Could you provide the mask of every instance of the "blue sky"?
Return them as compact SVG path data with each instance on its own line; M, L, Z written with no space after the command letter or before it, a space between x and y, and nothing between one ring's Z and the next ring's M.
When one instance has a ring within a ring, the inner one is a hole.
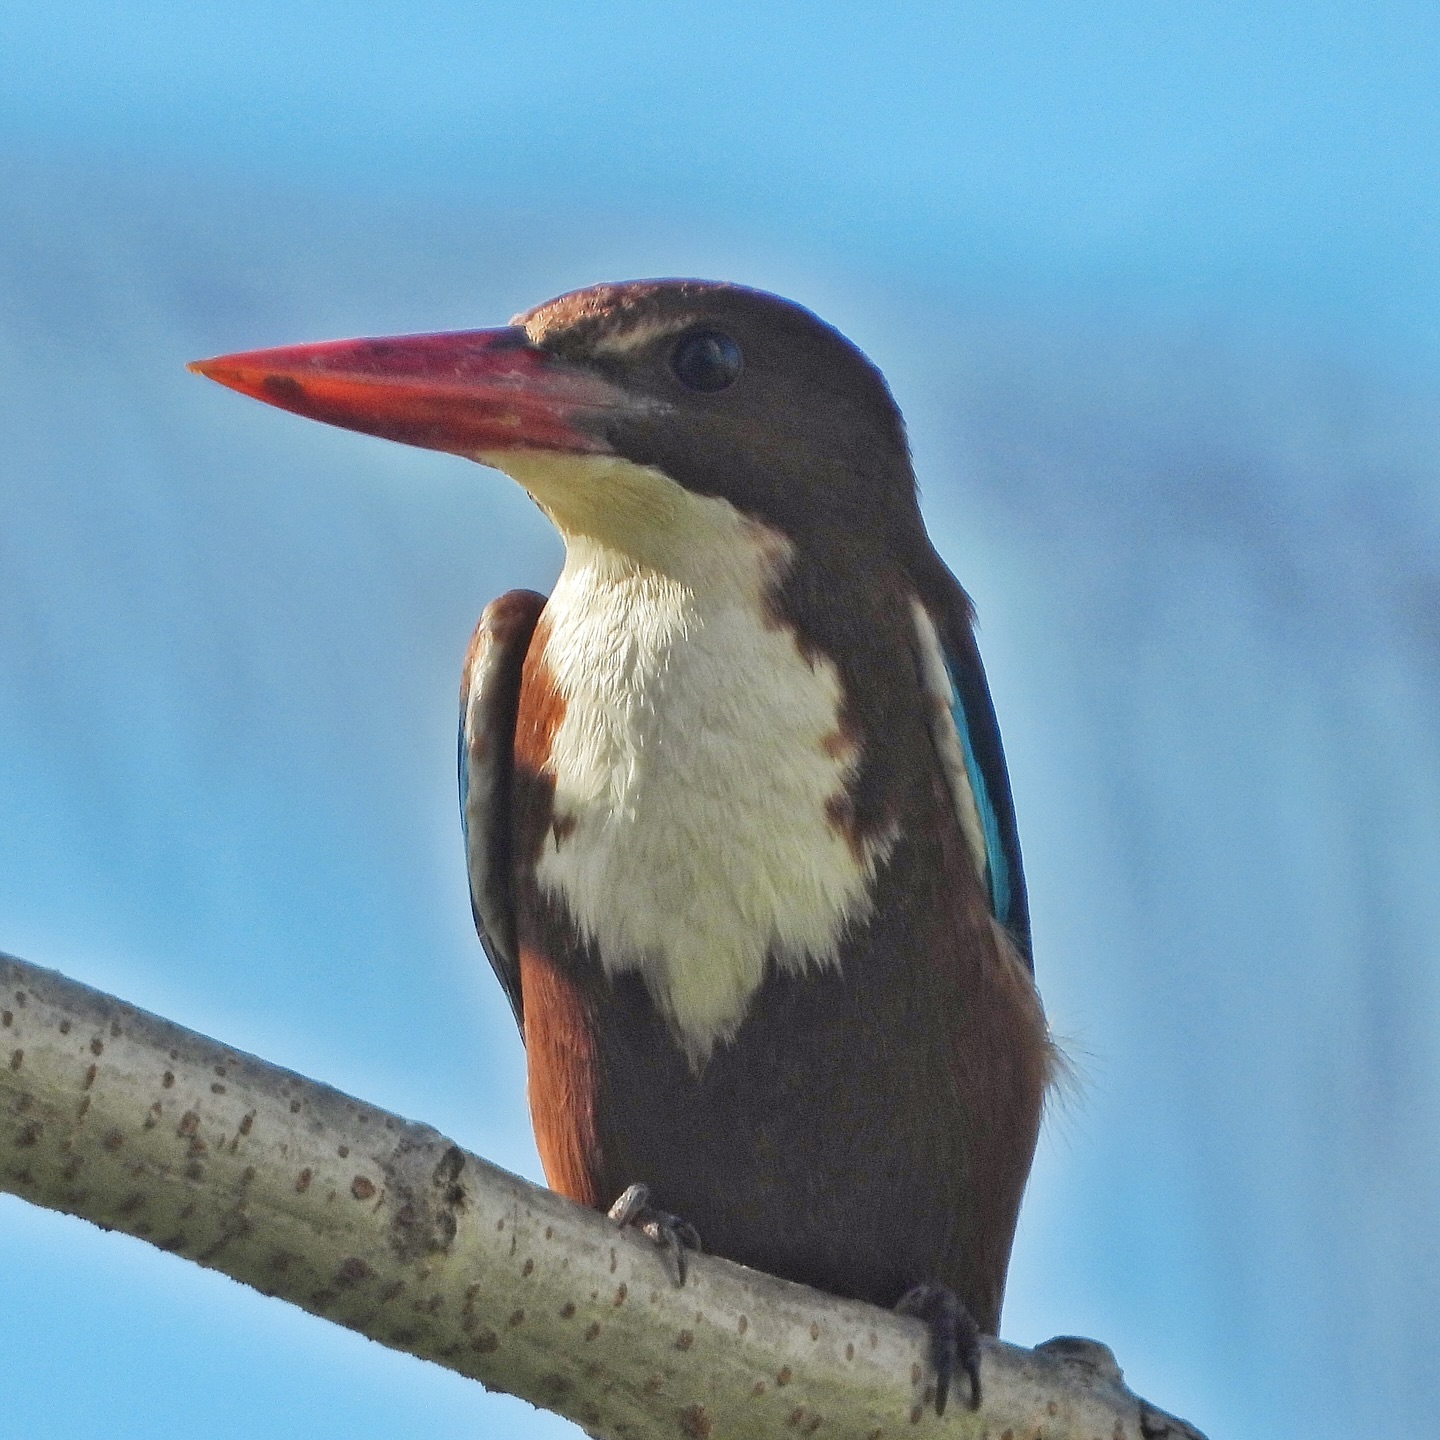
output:
M258 4L218 12L186 5L10 5L0 24L0 124L16 146L46 153L65 150L349 193L451 195L473 203L619 219L636 229L703 224L787 248L880 258L953 273L953 283L1159 289L1222 302L1241 284L1297 306L1347 310L1435 336L1433 247L1440 207L1432 181L1438 117L1434 74L1440 19L1432 5L915 4L881 16L870 7L767 4L655 6L633 0L612 5Z
M844 328L883 366L908 417L932 532L981 608L982 636L1016 782L1046 1001L1082 1077L1046 1132L1012 1270L1005 1333L1027 1344L1067 1330L1107 1339L1139 1389L1219 1436L1421 1425L1440 1322L1432 1216L1439 1198L1440 636L1438 11L1422 5L605 6L9 4L0 22L0 710L0 946L444 1129L473 1149L534 1176L514 1027L469 931L452 776L454 686L469 625L492 594L553 578L559 548L521 494L487 471L268 413L183 373L194 356L297 339L490 324L550 294L598 279L681 272L731 278L792 294ZM423 1416L483 1434L561 1434L560 1424L116 1237L0 1200L0 1343L8 1383L0 1436L235 1434L381 1435Z

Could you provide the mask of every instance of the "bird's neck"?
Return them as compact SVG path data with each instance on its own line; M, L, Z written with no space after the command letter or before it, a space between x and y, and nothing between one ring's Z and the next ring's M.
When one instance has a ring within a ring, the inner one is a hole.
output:
M542 664L564 707L545 766L555 779L555 823L538 867L541 887L562 900L609 972L639 971L696 1065L737 1029L770 963L792 969L834 963L844 927L869 911L871 882L889 841L857 850L837 822L860 755L842 724L843 686L833 663L802 648L773 599L790 554L782 536L730 512L693 554L660 569L587 536L567 536L567 562L546 608Z

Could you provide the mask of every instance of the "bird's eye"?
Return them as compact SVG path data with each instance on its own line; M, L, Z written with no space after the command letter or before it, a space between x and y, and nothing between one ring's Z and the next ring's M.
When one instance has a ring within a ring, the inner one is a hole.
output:
M680 340L671 357L671 369L679 381L689 389L704 392L715 392L728 387L739 377L743 366L743 357L739 346L732 338L718 331L706 330L690 333Z

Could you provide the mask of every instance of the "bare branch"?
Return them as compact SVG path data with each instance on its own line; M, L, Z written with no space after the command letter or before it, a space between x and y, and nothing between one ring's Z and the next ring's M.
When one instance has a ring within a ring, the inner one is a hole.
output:
M1033 1351L987 1342L984 1359L985 1405L976 1415L958 1394L942 1420L928 1403L921 1325L714 1259L697 1256L683 1288L675 1286L659 1250L602 1218L464 1152L440 1134L217 1043L45 970L0 955L0 1189L138 1237L379 1341L528 1399L608 1438L824 1436L869 1440L915 1433L1132 1440L1199 1435L1126 1391L1108 1351L1092 1342L1054 1341Z

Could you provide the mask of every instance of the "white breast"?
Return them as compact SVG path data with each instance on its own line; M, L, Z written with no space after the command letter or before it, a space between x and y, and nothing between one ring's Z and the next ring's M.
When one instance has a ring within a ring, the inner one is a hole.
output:
M841 682L830 661L802 657L793 632L766 609L770 589L788 561L789 543L724 502L682 492L684 553L652 553L647 564L592 536L568 534L566 564L546 609L545 665L566 707L549 753L557 821L539 863L541 887L563 901L585 937L595 942L609 972L640 971L697 1066L738 1027L770 961L789 971L834 964L844 929L869 914L871 882L894 837L856 851L828 813L853 773L859 754L840 734Z

